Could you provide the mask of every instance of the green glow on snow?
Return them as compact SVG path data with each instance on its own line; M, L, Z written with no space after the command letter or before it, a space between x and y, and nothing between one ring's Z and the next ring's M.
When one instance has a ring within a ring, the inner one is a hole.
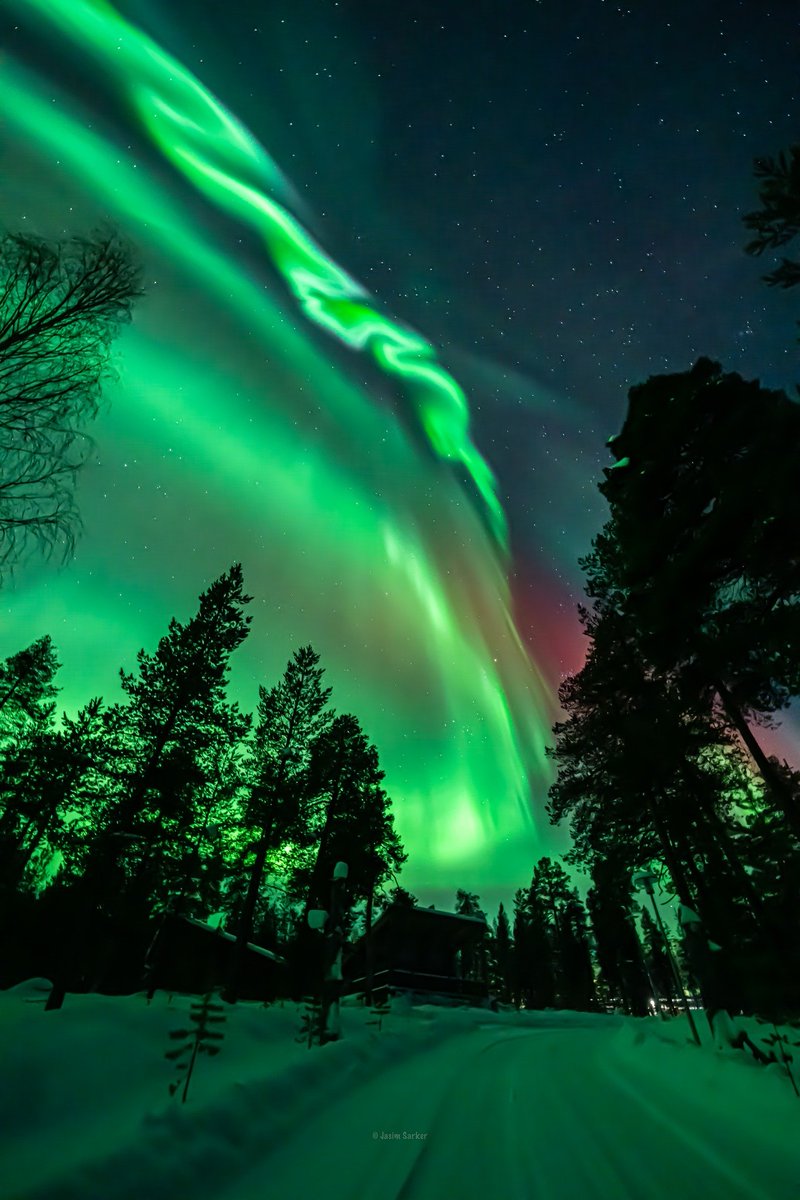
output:
M0 74L9 178L2 223L56 236L109 218L131 236L145 257L147 294L119 344L121 377L95 430L101 462L83 473L79 497L87 529L73 564L61 574L43 566L26 570L8 594L0 652L9 653L45 631L52 634L64 663L62 703L71 708L98 693L113 700L117 666L130 667L139 645L152 647L173 614L185 619L199 591L234 560L243 561L247 588L255 596L253 633L238 655L232 690L250 708L259 682L272 683L294 647L310 640L322 654L338 711L356 711L379 748L413 871L407 884L475 887L523 883L541 846L532 807L540 806L551 774L543 751L554 715L548 688L521 643L512 619L503 556L505 523L490 470L469 438L467 399L423 338L379 313L367 293L324 253L293 214L292 188L263 148L189 72L103 2L26 0L19 15L34 13L98 58L139 122L132 135L10 58ZM225 220L210 234L206 201L225 212L228 223L255 229L298 308L227 245ZM378 369L375 381L356 380L326 349L309 322L370 357ZM390 402L393 382L404 386L428 445L420 445ZM178 171L170 179L156 156L129 147L143 133ZM468 496L460 483L466 470L472 483Z

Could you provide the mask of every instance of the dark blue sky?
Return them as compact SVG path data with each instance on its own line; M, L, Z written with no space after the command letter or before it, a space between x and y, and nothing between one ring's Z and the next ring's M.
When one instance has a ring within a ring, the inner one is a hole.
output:
M751 3L583 4L454 2L387 4L382 0L254 5L233 1L222 24L217 4L174 6L169 24L143 6L129 10L170 42L253 128L308 199L324 242L403 319L426 332L470 391L478 440L501 480L520 562L543 553L572 591L577 578L573 563L603 516L595 487L606 437L620 425L628 387L654 373L687 369L702 353L773 386L791 386L798 372L794 295L770 291L759 280L768 263L745 257L742 213L756 206L753 157L776 152L797 138L796 55L799 16L790 4L763 10Z

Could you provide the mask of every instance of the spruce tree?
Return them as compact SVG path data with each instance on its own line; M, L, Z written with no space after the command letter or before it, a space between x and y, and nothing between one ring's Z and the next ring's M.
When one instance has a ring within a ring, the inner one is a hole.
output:
M547 897L533 882L528 889L519 889L515 895L515 911L513 945L514 984L516 993L515 1002L519 1006L542 1009L554 1007L556 998L556 964L552 915Z
M512 1001L517 1009L532 1007L535 969L530 938L530 923L528 909L528 894L526 889L520 888L515 893L511 965L510 969Z
M576 889L572 889L566 901L558 940L560 953L560 967L559 994L562 1007L578 1011L590 1011L597 1008L597 1001L591 943L586 910L579 897Z
M536 864L528 896L528 904L534 953L541 964L540 974L534 993L536 1007L545 1008L554 1007L564 992L564 954L568 941L567 907L571 897L569 878L565 869L557 862L544 855Z
M494 986L498 989L499 998L502 1003L509 1003L512 996L513 979L512 964L512 955L513 949L510 925L504 904L500 902L496 919L494 925L494 936L493 940Z
M618 868L613 862L598 860L592 868L592 886L587 895L587 906L590 917L601 982L605 985L607 998L615 1007L621 1004L627 1013L634 1016L646 1016L649 1010L648 1001L650 988L642 954L642 950L632 913L630 874L627 870Z
M462 976L467 979L484 980L488 979L491 950L489 926L486 924L485 931L480 940L473 945L467 945L462 953ZM486 912L481 908L479 895L463 889L457 889L454 911L459 914L478 918L487 923Z

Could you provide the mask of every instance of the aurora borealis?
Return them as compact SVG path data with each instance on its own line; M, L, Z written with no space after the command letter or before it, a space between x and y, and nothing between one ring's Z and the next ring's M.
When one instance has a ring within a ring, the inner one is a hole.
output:
M491 25L497 55L518 53L524 27L532 55L549 53L548 68L527 78L553 137L542 146L519 133L520 83L512 71L505 94L491 62L475 77L483 31L467 27L449 2L441 7L447 55L438 57L438 28L418 38L426 7L385 15L370 4L247 5L107 3L102 0L2 0L3 225L57 237L110 221L130 237L144 258L146 294L116 349L120 376L94 429L98 459L83 475L78 496L86 529L70 565L27 563L6 591L0 653L6 654L48 631L60 650L63 705L116 695L116 671L158 640L172 614L184 619L211 578L241 560L254 614L252 637L238 653L231 689L248 709L297 646L310 641L321 654L338 711L355 711L380 750L414 889L506 889L528 878L534 857L557 842L542 813L550 769L544 757L560 675L577 664L576 559L603 516L595 485L606 436L618 426L628 385L657 370L686 368L702 352L777 386L791 382L792 306L759 286L757 267L737 253L739 212L747 203L751 158L791 140L778 98L759 93L739 155L723 143L721 192L738 180L717 231L687 248L682 218L668 225L669 164L644 145L633 155L642 105L677 126L701 105L699 78L676 59L670 81L638 99L617 95L613 82L625 69L624 41L606 65L611 77L603 160L621 188L659 193L625 246L601 184L587 185L589 166L558 158L578 122L577 80L554 67L611 15L598 3L588 26L556 25L554 4L512 5L506 27ZM495 111L470 152L491 183L480 195L452 175L433 206L426 170L436 133L415 142L401 125L444 127L448 103L453 114ZM686 171L702 184L706 207L686 218L692 230L717 207L714 170L697 158ZM605 222L605 264L594 266L593 226ZM711 155L720 142L712 118L696 145ZM531 210L541 207L535 236L519 246ZM394 70L375 70L376 41ZM554 270L560 278L559 300L545 290ZM780 30L760 37L783 51ZM452 238L437 232L448 209ZM517 175L507 150L516 136Z

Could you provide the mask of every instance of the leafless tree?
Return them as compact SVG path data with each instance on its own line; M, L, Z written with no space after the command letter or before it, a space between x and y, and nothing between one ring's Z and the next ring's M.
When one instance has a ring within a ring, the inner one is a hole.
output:
M140 271L134 252L114 231L100 231L85 237L74 237L58 242L17 234L0 235L0 576L14 567L28 549L38 548L48 554L58 549L66 558L73 548L80 521L75 498L76 476L93 447L84 427L98 414L103 383L114 375L110 362L110 347L121 326L130 319L134 298L142 294Z

